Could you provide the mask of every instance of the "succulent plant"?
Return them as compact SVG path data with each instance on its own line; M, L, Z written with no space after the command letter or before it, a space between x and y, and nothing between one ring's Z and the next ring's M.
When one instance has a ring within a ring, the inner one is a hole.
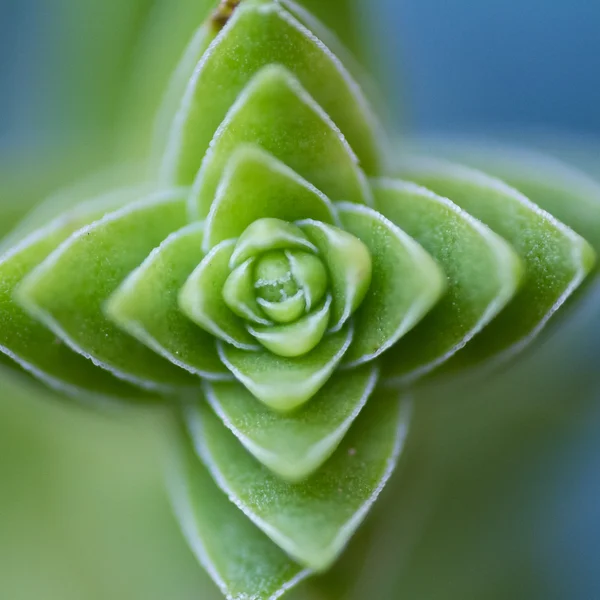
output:
M173 78L155 127L159 160L147 182L109 190L88 199L81 187L41 205L3 241L0 263L0 347L5 359L61 394L95 402L162 402L181 415L180 449L172 483L173 497L181 525L201 563L228 598L276 598L309 575L329 569L374 503L397 464L410 425L411 405L407 392L417 380L506 360L530 342L594 269L595 250L577 231L594 237L583 193L567 205L548 192L547 181L536 180L523 187L537 204L503 181L469 167L427 157L393 157L351 61L334 37L308 13L287 0L224 1L197 32Z

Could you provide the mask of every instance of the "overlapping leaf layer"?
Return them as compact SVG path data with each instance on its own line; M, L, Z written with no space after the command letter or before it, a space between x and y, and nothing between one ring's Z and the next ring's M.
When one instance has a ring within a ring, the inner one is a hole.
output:
M248 0L223 4L195 37L161 113L159 130L168 130L159 183L150 192L132 187L82 201L44 225L14 236L0 260L0 351L24 370L66 395L97 400L164 400L179 408L185 424L174 496L183 528L200 560L228 598L274 599L313 572L324 571L335 561L388 480L399 457L409 425L410 404L404 397L406 386L423 376L510 356L530 342L595 267L595 250L575 230L586 233L580 203L588 202L596 219L599 205L574 194L565 207L547 186L527 186L540 196L536 205L516 189L482 172L436 160L410 158L391 170L376 120L359 86L331 50L299 19L306 14L284 0ZM575 228L569 227L541 207L549 195L548 208Z

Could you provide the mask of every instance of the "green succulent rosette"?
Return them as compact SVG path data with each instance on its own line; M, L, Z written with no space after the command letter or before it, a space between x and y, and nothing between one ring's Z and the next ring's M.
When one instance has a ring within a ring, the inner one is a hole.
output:
M174 76L155 126L158 162L151 161L152 178L102 190L100 186L79 185L41 204L3 241L0 262L0 347L3 363L26 372L61 394L93 402L161 402L176 409L183 423L171 487L178 517L196 555L227 598L275 599L309 575L329 569L374 503L397 464L410 423L411 405L406 392L417 380L506 360L530 343L595 268L595 250L583 237L600 218L595 186L570 186L569 203L557 199L554 174L521 165L521 179L502 173L515 187L475 169L428 157L391 155L372 109L334 37L304 10L285 0L246 0L222 3L197 32Z

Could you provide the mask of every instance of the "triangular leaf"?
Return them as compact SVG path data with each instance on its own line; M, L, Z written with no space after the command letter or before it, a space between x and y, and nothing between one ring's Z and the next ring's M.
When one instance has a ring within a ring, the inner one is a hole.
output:
M294 484L284 482L253 458L211 410L203 405L198 405L198 410L190 417L190 428L197 450L220 487L249 518L294 559L316 571L326 570L337 558L377 498L395 467L406 436L410 412L408 403L401 408L397 398L375 395L367 405L342 443L330 460L311 478L305 482Z
M255 74L267 65L280 64L293 73L339 127L359 157L362 165L370 175L379 171L380 154L376 120L360 89L337 58L312 34L277 2L252 2L244 1L235 11L229 22L202 58L190 80L172 129L163 165L163 179L169 183L190 185L196 176L202 159L214 135L230 108Z
M446 279L444 274L430 255L414 240L390 221L372 209L347 203L336 205L344 227L368 247L373 263L371 283L368 292L355 317L356 334L354 342L345 358L346 362L356 365L372 360L390 348L419 322L431 309L445 291Z
M594 252L587 242L573 231L537 206L519 192L500 181L478 171L437 160L414 158L402 165L400 170L406 178L421 184L435 192L450 199L508 241L518 253L525 267L525 280L519 291L503 312L448 363L449 369L480 362L500 354L497 358L509 357L526 345L540 332L551 317L581 283L593 267L595 260Z
M18 291L18 301L32 314L75 350L118 377L144 388L171 392L176 388L196 386L196 379L158 355L112 324L103 312L105 302L129 273L140 265L150 252L172 232L182 227L186 223L185 192L181 190L156 193L141 201L109 214L74 234L33 271L22 283Z
M235 246L235 240L229 240L216 245L202 260L186 281L179 293L179 306L182 312L199 327L216 337L236 346L247 350L257 349L258 345L252 336L248 333L242 320L228 307L223 298L223 291L231 271L229 265Z
M522 274L521 260L504 240L450 201L414 184L392 179L381 179L372 182L377 209L421 244L438 262L443 269L448 281L447 291L438 304L416 327L399 341L384 357L385 369L383 374L397 382L407 383L429 372L447 360L463 347L501 311L516 293Z
M114 377L109 373L94 366L92 362L74 352L43 325L29 316L14 300L14 292L24 278L77 229L101 217L118 202L119 194L115 193L109 197L87 202L41 229L32 233L0 258L0 351L10 357L25 370L57 391L70 396L102 402L116 398L135 398L149 395Z
M327 223L334 223L336 218L333 206L327 197L283 163L257 147L248 146L239 149L233 154L226 167L206 223L205 252L222 241L239 237L254 221L264 218L275 218L292 222L309 217Z
M333 302L330 326L332 331L337 331L346 323L364 299L369 289L372 276L372 260L368 248L357 238L341 228L331 226L313 219L308 219L297 224L303 230L319 251L319 257L327 268ZM296 270L300 270L301 265L297 265Z
M312 312L298 319L294 323L270 326L253 326L248 328L249 332L267 349L279 356L292 358L305 355L316 347L323 338L327 330L331 312L331 299L329 295L324 302Z
M203 225L193 224L172 234L156 249L149 256L140 267L131 273L110 298L106 306L106 312L116 325L174 364L196 375L213 380L229 379L231 375L219 360L213 336L196 326L179 311L178 292L203 257L201 248L203 237Z
M329 197L332 201L343 200L360 203L371 203L371 194L363 173L358 167L356 158L343 136L331 119L312 98L291 73L279 65L275 64L266 67L256 74L229 112L216 133L204 158L190 196L190 209L193 215L203 219L208 214L227 163L238 146L249 143L258 145L287 165Z
M219 417L253 455L273 472L288 481L300 481L318 469L333 453L365 405L377 382L378 374L376 367L367 366L348 372L335 374L323 388L302 408L288 415L278 414L260 404L244 387L237 383L207 384L206 391L207 399Z
M285 412L293 410L306 403L324 386L340 363L349 347L353 336L353 328L348 325L338 332L327 335L313 351L301 357L287 358L277 356L266 350L252 351L245 351L221 342L218 347L221 359L238 380L259 400L274 410Z
M228 600L275 600L310 575L309 571L298 566L239 510L216 485L211 476L195 453L187 435L182 434L177 465L171 480L171 495L176 514L183 532L192 550L201 564Z
M582 236L600 253L600 183L585 173L552 156L548 156L533 150L516 146L499 146L483 143L451 141L445 151L450 155L459 156L462 163L474 166L500 178L521 192L537 205L548 212ZM600 262L596 263L596 272L600 267Z

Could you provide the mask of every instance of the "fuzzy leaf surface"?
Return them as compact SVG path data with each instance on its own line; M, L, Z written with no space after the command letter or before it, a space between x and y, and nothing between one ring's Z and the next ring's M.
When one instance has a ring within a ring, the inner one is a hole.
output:
M132 399L148 395L126 383L115 378L109 373L94 366L92 362L74 352L42 324L32 318L14 299L15 290L24 278L76 230L103 216L107 209L114 206L112 201L107 204L103 201L92 201L54 221L44 228L32 233L0 258L0 350L10 357L24 369L54 389L70 396L97 401L110 400L115 398Z
M174 364L198 376L210 379L226 379L231 376L219 359L214 338L191 322L179 311L178 292L203 257L201 247L204 234L203 225L195 223L172 234L156 249L149 256L139 268L132 272L109 299L106 309L107 314L116 325Z
M369 250L373 264L371 283L366 296L355 316L356 330L355 340L344 361L351 364L359 364L375 359L392 346L424 317L438 301L445 290L445 275L430 255L413 239L382 215L369 208L346 203L337 204L341 220L346 230L362 241Z
M238 380L259 400L271 409L282 412L287 412L298 408L307 402L324 386L340 363L348 349L353 337L353 328L348 325L340 331L327 335L314 350L303 356L294 358L286 358L277 356L266 350L244 351L228 344L219 343L219 352L221 359Z
M352 371L335 374L323 388L303 408L287 415L278 414L263 406L239 383L217 383L206 386L206 396L214 411L247 449L258 460L276 474L289 481L301 481L320 468L335 450L365 405L373 391L378 379L378 370L372 366L365 366Z
M202 260L196 269L192 272L179 293L179 306L182 312L193 322L204 330L232 345L248 350L258 348L257 343L247 331L242 320L228 307L223 298L223 291L230 273L229 263L235 248L235 239L219 243Z
M307 218L311 218L327 223L334 223L336 218L333 206L327 197L283 163L257 147L248 146L238 149L231 158L226 167L206 223L205 251L226 240L239 237L255 220L266 218L275 218L291 222Z
M270 1L244 1L201 60L191 78L171 132L163 166L163 179L171 183L190 185L196 176L203 155L207 151L212 138L228 112L255 74L267 65L281 64L296 76L323 109L340 128L357 154L364 169L372 175L379 170L380 152L375 118L360 89L337 58L312 34L278 3Z
M384 356L384 375L398 382L407 383L429 372L450 358L491 321L506 305L517 291L522 275L521 261L513 250L504 240L450 201L414 184L392 179L380 179L372 182L377 209L417 241L435 258L447 277L447 291L440 301L424 319Z
M292 74L280 65L275 64L266 67L256 74L229 112L216 133L204 158L190 195L190 213L200 219L208 215L226 165L234 151L242 144L256 144L287 165L329 197L332 201L341 200L369 204L371 200L370 189L351 149L332 120L311 97Z
M372 258L366 245L345 230L315 220L309 219L298 224L319 251L319 256L327 268L332 298L332 310L330 326L333 331L339 330L348 320L364 299L369 289L372 277ZM302 264L295 265L295 271L302 274Z
M171 498L182 530L195 556L225 596L231 600L275 600L308 576L310 572L298 566L239 510L216 485L212 477L198 457L188 436L182 433L176 468L177 475L171 479Z
M307 354L316 347L325 335L330 318L331 296L313 312L300 318L293 323L273 326L255 326L248 328L252 335L265 347L280 356L293 358Z
M149 349L138 341L115 326L104 314L104 304L131 271L139 266L152 250L174 231L186 224L185 192L178 190L157 193L141 201L109 214L88 226L80 229L30 273L20 286L17 300L36 318L46 325L61 339L77 351L120 378L145 388L164 391L196 385L196 379Z
M302 483L286 483L257 461L207 406L200 403L190 417L190 429L197 450L220 487L243 512L276 543L298 562L316 571L326 570L337 558L375 501L395 467L406 436L410 411L407 404L400 405L397 397L376 394L367 405L344 440L331 458L313 477Z
M525 267L525 280L518 293L505 309L448 364L449 368L457 368L481 362L494 356L498 359L507 358L528 344L543 328L555 312L580 285L594 266L595 254L590 245L572 230L538 207L520 193L498 180L471 169L436 160L415 158L408 161L400 168L404 178L414 181L451 200L507 240L520 256Z
M455 154L459 155L464 163L484 170L498 177L520 191L543 209L547 211L586 239L594 248L597 254L600 252L600 184L585 173L555 158L519 147L499 148L486 145L453 145ZM600 263L596 263L596 272L600 267Z

